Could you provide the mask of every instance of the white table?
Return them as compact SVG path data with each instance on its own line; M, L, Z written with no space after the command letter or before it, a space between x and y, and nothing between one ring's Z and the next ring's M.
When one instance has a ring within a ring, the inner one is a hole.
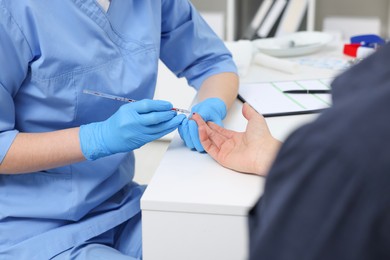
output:
M200 260L215 259L233 260L246 259L248 247L247 213L261 195L263 190L264 178L252 175L238 173L222 167L207 155L192 151L185 147L179 136L175 136L142 198L141 203L143 222L143 252L145 260L165 259L174 260ZM329 77L333 75L334 71L306 69L300 75L288 75L261 67L254 66L242 81L277 80L311 79L317 77ZM267 118L267 122L273 135L280 140L284 140L293 129L313 119L317 115L309 114L305 115ZM245 129L246 121L241 114L242 103L236 101L230 111L224 123L227 128L241 131Z

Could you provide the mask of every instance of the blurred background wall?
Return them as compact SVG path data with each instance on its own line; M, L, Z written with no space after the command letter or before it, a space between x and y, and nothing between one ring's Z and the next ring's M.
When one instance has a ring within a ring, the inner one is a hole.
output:
M353 32L358 31L361 27L361 31L368 30L378 31L381 36L388 37L390 28L389 29L390 0L316 0L315 14L315 30L323 30L326 25L333 26L334 23L339 24L339 28L347 27ZM212 26L217 28L218 32L225 40L240 39L253 17L258 7L263 0L192 0L192 3L203 13L206 20L210 17ZM233 31L233 36L229 36Z

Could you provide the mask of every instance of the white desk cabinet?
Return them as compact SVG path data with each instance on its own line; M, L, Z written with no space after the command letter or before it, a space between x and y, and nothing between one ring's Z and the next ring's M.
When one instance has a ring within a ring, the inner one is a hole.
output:
M160 164L141 200L141 204L143 223L143 255L145 260L220 260L240 260L247 259L248 247L248 212L263 192L264 177L238 173L222 167L213 160L208 154L191 151L185 147L179 136L175 136ZM312 120L316 115L302 115L298 117L294 116L268 119L269 126L275 136L282 139L292 129L305 122ZM241 104L238 100L233 106L229 116L225 121L226 127L240 131L244 130L246 122L241 113Z
M189 150L184 144L178 135L176 135L164 156L141 200L143 243L143 254L145 260L235 260L247 259L248 249L248 212L263 192L264 178L252 175L234 172L219 165L207 154ZM290 75L253 65L243 82L279 80L291 80L330 77L334 75L333 71L305 68L300 74ZM315 114L294 116L274 117L266 119L271 132L276 139L283 140L293 130L303 124L316 118ZM226 128L244 132L246 125L246 120L241 113L242 103L236 100L224 122Z
M154 176L141 200L143 223L143 248L145 260L164 259L175 260L192 259L200 260L214 259L234 260L246 258L248 241L247 226L247 213L258 198L262 190L264 178L256 176L236 173L220 166L207 155L192 151L185 147L179 137L175 136ZM245 124L244 120L239 124L239 120L235 120L236 129ZM236 109L238 114L240 109Z

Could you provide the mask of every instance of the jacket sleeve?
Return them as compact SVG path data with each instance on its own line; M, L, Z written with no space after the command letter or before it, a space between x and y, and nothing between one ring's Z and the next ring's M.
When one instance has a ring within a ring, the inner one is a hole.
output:
M15 127L15 104L14 99L27 74L29 61L31 60L32 55L28 44L23 34L10 13L4 5L3 2L0 2L0 85L0 163L2 162L18 131Z
M179 77L186 77L189 84L198 89L206 78L212 75L224 72L231 72L238 73L230 53L223 43L203 19L191 3L186 0L166 0L162 1L161 48L160 58L167 66L167 67Z
M390 46L388 45L363 62L356 68L342 75L334 82L336 102L313 122L295 131L284 143L267 177L263 196L251 213L250 222L250 259L362 259L390 259L390 231L390 195L388 185L390 181L390 145L390 125L387 119L390 103L389 67L384 66L390 57ZM355 77L360 77L360 81L355 81Z

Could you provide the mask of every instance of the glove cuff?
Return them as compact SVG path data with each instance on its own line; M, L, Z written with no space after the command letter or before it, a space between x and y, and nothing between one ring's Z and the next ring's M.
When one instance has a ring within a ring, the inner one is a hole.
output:
M218 104L215 107L217 108L217 112L218 112L221 119L222 120L226 117L227 113L227 107L225 103L222 99L218 98L212 98L214 103Z
M111 152L104 146L104 142L100 137L101 127L102 127L100 122L92 123L80 126L79 135L80 144L81 148L83 154L86 159L92 161L100 158L106 156L111 155Z

